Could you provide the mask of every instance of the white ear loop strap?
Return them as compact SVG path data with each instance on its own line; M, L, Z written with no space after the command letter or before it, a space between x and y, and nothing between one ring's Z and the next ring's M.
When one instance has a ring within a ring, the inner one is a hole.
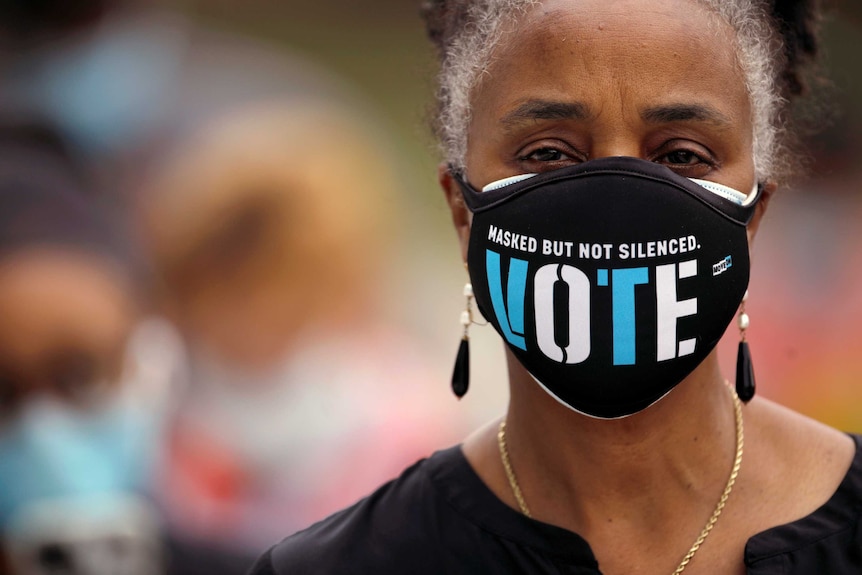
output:
M482 192L486 192L496 190L519 182L530 178L536 175L535 173L529 173L508 177L490 183L481 189Z
M757 196L758 183L755 182L750 193L746 194L727 186L715 182L692 178L688 178L693 182L696 183L707 190L729 201L741 206L748 206ZM482 188L482 192L486 192L496 190L526 180L538 174L532 173L528 173L504 178L490 183Z
M714 182L692 178L688 178L692 181L709 191L715 194L741 206L747 206L757 197L758 183L755 182L749 194L745 194L733 188Z

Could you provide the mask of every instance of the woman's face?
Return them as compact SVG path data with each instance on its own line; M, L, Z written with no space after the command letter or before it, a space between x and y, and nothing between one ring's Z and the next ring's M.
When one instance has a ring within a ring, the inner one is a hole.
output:
M751 109L742 71L736 62L733 30L694 0L547 0L523 17L512 32L506 34L493 55L491 64L472 97L473 118L468 132L467 177L477 187L511 175L546 171L606 156L632 156L666 165L681 175L715 181L747 193L754 183Z

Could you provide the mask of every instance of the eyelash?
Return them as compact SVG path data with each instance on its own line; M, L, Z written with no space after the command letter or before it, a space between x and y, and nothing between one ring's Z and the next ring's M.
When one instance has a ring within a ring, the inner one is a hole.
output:
M672 140L664 143L655 153L649 155L646 159L655 163L659 163L679 172L690 172L697 171L699 175L705 175L704 169L711 171L717 167L717 162L713 154L706 147L692 143L687 145ZM564 165L583 162L589 159L586 154L580 153L570 146L559 143L543 145L530 149L518 155L517 159L520 164L532 163L534 168L529 171L548 171ZM684 161L670 162L672 155L684 154L696 163L688 163ZM552 152L561 156L554 159L537 159L536 154ZM543 170L534 170L537 162Z
M588 161L587 155L579 152L570 146L560 143L549 143L532 148L528 148L524 153L519 153L517 158L518 162L522 164L528 162L537 162L544 165L548 170L553 169L557 164ZM543 152L553 152L565 157L554 159L549 159L543 160L533 157Z
M681 174L691 177L702 177L719 166L713 152L704 146L689 142L679 142L673 140L664 144L653 157L649 158L653 162L660 163ZM681 162L672 162L670 157L681 154L695 163Z

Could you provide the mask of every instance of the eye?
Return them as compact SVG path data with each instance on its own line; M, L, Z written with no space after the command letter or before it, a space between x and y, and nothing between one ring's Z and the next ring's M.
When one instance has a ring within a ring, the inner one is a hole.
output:
M522 170L530 172L544 172L585 161L585 156L563 142L551 144L540 144L526 148L518 154L517 161Z
M666 144L653 156L652 161L666 166L680 174L689 177L703 177L717 167L717 162L711 152L704 147L692 142L678 142L674 141Z
M75 349L65 349L54 352L54 356L45 362L52 389L62 397L74 401L85 395L87 388L97 380L98 371L97 362L94 356L84 351Z
M566 159L567 157L562 151L552 148L542 148L532 153L524 159L530 159L542 162L557 162Z
M665 156L668 164L675 165L693 165L699 163L701 160L696 154L688 150L677 150L670 153Z
M25 394L20 384L15 381L16 378L3 369L0 373L0 421L6 416L12 413L17 406L21 403Z

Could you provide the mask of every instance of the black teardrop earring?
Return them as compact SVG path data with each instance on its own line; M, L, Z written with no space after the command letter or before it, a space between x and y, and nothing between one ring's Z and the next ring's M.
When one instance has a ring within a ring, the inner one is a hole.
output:
M738 319L738 326L740 330L740 339L738 350L736 372L736 391L740 400L746 403L750 401L754 396L756 391L756 386L754 374L754 370L748 343L746 340L746 332L750 323L749 317L745 311L745 303L749 293L746 291L741 304Z
M466 308L461 314L461 323L463 327L463 334L457 354L452 377L452 389L455 395L460 399L467 393L469 387L470 371L469 334L469 328L473 321L471 304L473 297L472 285L469 282L464 285L464 295L466 299Z

